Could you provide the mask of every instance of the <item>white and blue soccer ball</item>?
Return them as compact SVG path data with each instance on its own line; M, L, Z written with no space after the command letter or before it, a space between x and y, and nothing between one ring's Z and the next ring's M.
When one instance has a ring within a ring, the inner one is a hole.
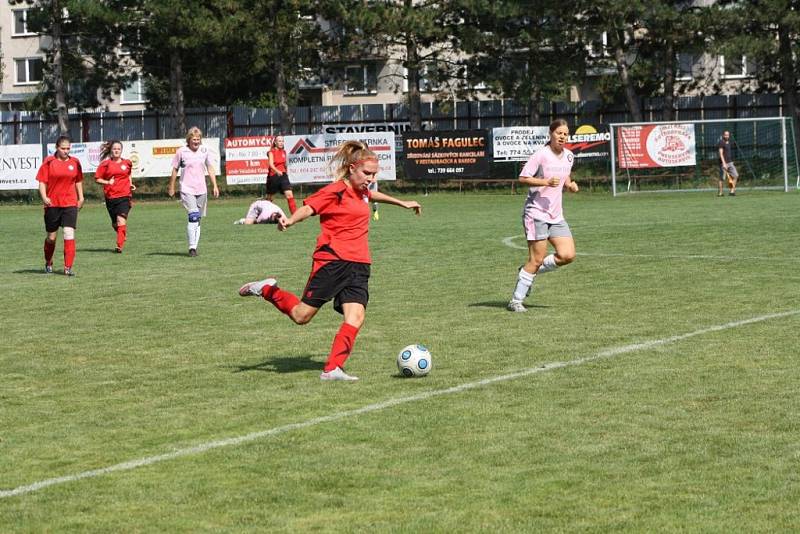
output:
M401 374L406 377L419 377L427 375L430 371L432 367L431 353L426 347L420 344L414 344L405 347L400 351L397 357L397 365Z

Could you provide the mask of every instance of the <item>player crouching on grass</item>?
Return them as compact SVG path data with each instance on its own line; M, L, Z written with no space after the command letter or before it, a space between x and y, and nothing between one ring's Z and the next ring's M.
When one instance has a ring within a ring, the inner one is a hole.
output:
M578 191L578 185L571 180L571 171L574 159L573 153L564 146L569 136L569 127L564 119L556 119L549 126L550 137L548 143L531 156L520 173L519 182L530 186L523 210L522 218L523 226L528 244L528 257L526 263L520 268L516 285L507 309L513 312L527 312L522 302L529 293L537 275L545 273L572 262L575 257L575 246L569 226L563 216L562 205L562 192L565 187L574 193ZM549 241L555 249L555 253L547 254Z
M285 217L285 214L281 208L269 200L263 199L252 202L245 217L234 221L235 225L270 224L276 224L281 217Z
M277 228L282 231L314 215L319 215L321 229L313 255L312 270L301 299L289 292L278 288L276 279L272 278L245 284L238 290L241 296L261 296L298 325L309 323L326 301L334 300L334 310L344 315L344 321L336 334L320 379L354 381L359 379L346 373L343 368L353 349L356 337L365 320L366 307L369 299L368 284L371 260L368 244L370 212L369 201L392 204L421 213L421 206L415 201L403 201L379 192L370 192L369 187L376 179L379 169L377 155L362 142L348 141L341 145L331 161L331 165L335 166L334 181L306 199L303 205L288 218L280 217Z

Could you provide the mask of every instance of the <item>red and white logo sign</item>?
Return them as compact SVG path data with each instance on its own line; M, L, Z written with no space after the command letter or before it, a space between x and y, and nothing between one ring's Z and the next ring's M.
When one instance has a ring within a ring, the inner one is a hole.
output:
M646 168L692 166L696 164L695 130L693 124L663 124L661 125L648 125L619 127L617 137L617 149L620 168Z

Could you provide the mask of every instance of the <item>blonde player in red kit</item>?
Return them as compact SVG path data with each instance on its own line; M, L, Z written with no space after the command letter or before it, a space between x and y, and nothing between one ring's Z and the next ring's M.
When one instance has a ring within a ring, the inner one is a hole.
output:
M71 142L70 137L62 135L55 142L55 154L46 158L39 169L36 178L39 182L38 189L44 205L44 218L46 233L44 244L45 273L53 273L52 265L59 226L63 228L64 252L64 275L74 276L73 266L76 253L75 239L78 211L84 203L82 168L78 159L70 156Z
M280 217L277 228L282 231L314 215L319 215L321 231L316 242L311 273L301 298L279 288L274 278L248 283L239 289L240 296L261 296L299 325L309 323L326 301L334 300L334 309L345 317L335 337L320 379L326 381L331 380L354 381L359 379L344 372L343 366L353 350L356 337L365 320L366 307L369 299L368 284L371 260L368 243L370 212L369 201L392 204L421 213L421 207L416 201L403 201L379 192L370 192L369 185L375 181L379 171L378 158L365 144L358 141L349 141L341 145L330 163L336 167L333 183L324 187L306 199L303 205L288 218Z
M113 140L104 144L100 156L101 161L95 173L95 181L103 186L104 193L107 210L111 219L111 224L116 234L116 245L115 252L121 253L127 237L127 221L131 207L132 193L136 187L131 183L132 162L121 157L123 147L121 141Z

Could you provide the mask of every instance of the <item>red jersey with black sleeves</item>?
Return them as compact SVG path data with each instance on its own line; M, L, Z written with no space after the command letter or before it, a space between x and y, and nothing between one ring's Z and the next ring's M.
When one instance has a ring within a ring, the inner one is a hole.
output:
M100 179L107 180L114 179L114 184L110 185L104 183L103 187L105 198L109 199L131 197L131 179L132 165L130 161L125 159L121 159L116 162L110 159L104 159L98 166L95 172L95 179Z
M346 184L344 180L340 180L324 187L306 199L304 205L310 206L320 218L321 232L317 239L313 260L343 260L367 264L371 263L368 241L369 224L371 213L368 202L371 196L369 191L358 192Z
M51 201L50 207L74 207L78 205L78 197L75 184L83 180L82 168L78 159L70 157L66 160L62 160L54 156L48 156L39 169L36 177L38 181L46 184L46 193Z

